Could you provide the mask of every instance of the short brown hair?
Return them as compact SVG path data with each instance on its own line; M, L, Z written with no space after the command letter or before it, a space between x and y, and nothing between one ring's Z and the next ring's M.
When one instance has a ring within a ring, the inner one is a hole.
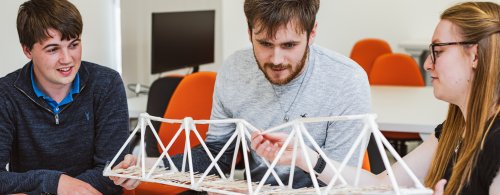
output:
M51 36L48 33L48 29L52 28L60 32L63 40L68 40L80 37L82 31L83 25L81 16L77 8L73 4L66 0L31 0L23 3L19 8L17 19L17 29L21 45L28 47L30 51L35 43L45 40Z
M274 37L277 31L281 26L285 26L292 21L296 21L296 32L306 32L308 37L314 27L317 13L319 9L319 0L245 0L244 9L248 24L248 28L252 31L256 24L260 25L259 29L255 29L259 33L265 30L268 37Z

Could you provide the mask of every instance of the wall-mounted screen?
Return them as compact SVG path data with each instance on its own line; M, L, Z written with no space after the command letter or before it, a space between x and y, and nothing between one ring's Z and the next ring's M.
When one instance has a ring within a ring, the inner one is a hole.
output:
M154 74L187 67L196 67L202 64L214 63L214 54L215 18L215 10L207 11L168 12L160 13L152 13L152 29L151 74Z

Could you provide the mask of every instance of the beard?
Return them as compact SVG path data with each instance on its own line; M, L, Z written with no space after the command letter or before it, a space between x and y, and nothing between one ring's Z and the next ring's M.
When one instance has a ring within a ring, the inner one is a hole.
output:
M256 57L255 58L259 68L264 74L267 80L273 84L276 85L284 85L288 83L299 75L303 69L305 65L307 59L309 48L306 44L306 50L305 50L302 58L298 64L295 67L290 64L280 64L266 63L262 64L258 61ZM278 78L274 79L271 75L273 70L280 70L284 71L289 70L290 73L284 78ZM255 50L254 52L254 57L255 55Z

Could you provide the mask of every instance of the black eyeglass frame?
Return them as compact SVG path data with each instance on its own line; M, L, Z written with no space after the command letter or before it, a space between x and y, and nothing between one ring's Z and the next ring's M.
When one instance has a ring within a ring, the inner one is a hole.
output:
M468 41L464 41L460 42L447 42L437 43L433 43L429 45L430 56L431 58L432 64L435 64L436 58L434 50L434 47L439 46L459 45L464 45L477 44L476 42Z

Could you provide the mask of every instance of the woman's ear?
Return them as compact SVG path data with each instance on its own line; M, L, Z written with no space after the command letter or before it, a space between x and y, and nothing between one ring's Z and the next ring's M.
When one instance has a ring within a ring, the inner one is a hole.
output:
M474 44L470 49L470 53L472 62L472 68L475 69L476 69L478 62L478 51L477 53L478 48L478 44Z

